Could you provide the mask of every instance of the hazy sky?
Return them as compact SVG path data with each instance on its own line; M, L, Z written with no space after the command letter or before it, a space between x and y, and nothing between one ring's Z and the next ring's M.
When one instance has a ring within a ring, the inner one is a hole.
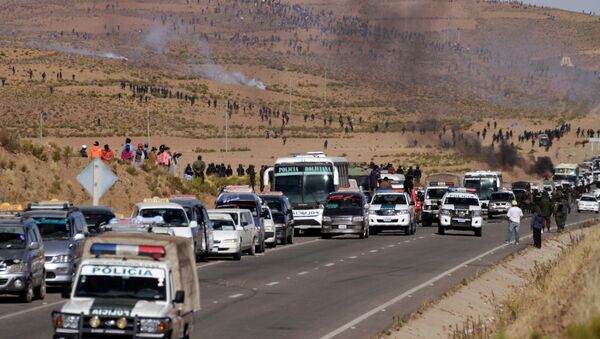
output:
M596 13L596 15L600 15L600 0L526 0L523 2L539 5L564 9L573 11L580 12L584 10L587 12L591 11Z

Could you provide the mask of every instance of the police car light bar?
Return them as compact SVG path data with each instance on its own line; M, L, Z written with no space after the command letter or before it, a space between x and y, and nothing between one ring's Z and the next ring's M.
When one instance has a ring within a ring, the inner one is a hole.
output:
M143 199L143 203L170 203L170 200L167 198L153 197L151 198L147 198Z
M228 185L230 186L225 186L223 190L224 193L253 193L252 187L249 185Z
M156 260L165 256L166 252L164 247L160 246L138 245L119 244L109 243L95 243L90 247L90 252L96 256L106 255L127 256L145 256L150 257Z
M465 193L476 193L476 189L471 188L457 187L449 187L448 191L450 192Z
M454 182L435 181L434 181L433 182L429 182L429 186L434 186L449 187L454 186Z

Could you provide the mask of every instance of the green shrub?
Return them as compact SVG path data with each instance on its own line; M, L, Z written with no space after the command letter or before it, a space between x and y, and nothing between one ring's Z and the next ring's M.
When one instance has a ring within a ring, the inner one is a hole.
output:
M18 153L21 149L21 145L18 137L16 133L5 128L1 128L0 131L0 147L2 147L6 150L13 153Z

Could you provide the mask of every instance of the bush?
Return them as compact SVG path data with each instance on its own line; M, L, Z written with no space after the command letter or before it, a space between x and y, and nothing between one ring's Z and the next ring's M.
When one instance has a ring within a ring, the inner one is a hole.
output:
M59 149L54 149L52 155L52 160L55 162L57 162L61 160L62 159L61 150Z
M0 129L0 147L2 147L6 150L13 153L18 153L21 149L21 145L19 141L19 138L16 133L7 129L3 128L4 129Z
M133 176L137 176L138 174L138 173L137 169L133 166L130 166L126 168L126 172Z

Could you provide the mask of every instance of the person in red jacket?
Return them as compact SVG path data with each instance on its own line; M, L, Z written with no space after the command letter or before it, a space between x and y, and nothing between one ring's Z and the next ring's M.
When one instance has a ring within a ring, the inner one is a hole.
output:
M92 160L97 158L101 158L102 154L102 150L100 146L98 141L95 141L93 146L90 149L90 157Z
M104 146L104 150L102 150L101 160L106 164L108 164L114 157L115 156L113 151L110 148L108 144L105 144Z

